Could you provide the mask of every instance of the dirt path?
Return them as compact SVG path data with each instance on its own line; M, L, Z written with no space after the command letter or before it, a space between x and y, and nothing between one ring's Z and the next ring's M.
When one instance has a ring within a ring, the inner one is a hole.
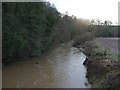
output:
M97 38L95 39L101 43L101 44L110 49L110 51L114 52L112 53L119 54L120 56L120 50L119 52L118 48L120 45L118 42L118 38Z

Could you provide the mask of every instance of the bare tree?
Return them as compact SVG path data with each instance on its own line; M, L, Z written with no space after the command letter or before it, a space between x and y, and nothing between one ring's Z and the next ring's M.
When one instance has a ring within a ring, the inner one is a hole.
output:
M93 25L95 24L95 20L93 18L91 21L92 26Z
M99 19L95 20L97 21L97 25L100 25L101 24L101 20Z

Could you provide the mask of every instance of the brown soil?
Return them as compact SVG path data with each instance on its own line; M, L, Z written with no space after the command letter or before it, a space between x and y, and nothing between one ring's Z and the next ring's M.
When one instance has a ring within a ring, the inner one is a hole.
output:
M86 70L88 70L87 75L88 79L93 88L109 88L109 89L113 88L119 90L120 90L120 61L112 59L107 53L105 50L101 50L101 48L91 41L87 42L83 44L85 45L79 46L83 48L84 46L84 51L83 51L88 57L84 63L84 65L86 65L88 69ZM113 40L109 41L111 39L104 40L104 38L99 38L101 39L96 39L98 40L102 43L107 46L109 46L111 43L110 47L114 52L116 48L114 48L114 44L111 44L112 43L110 42L115 43L116 43L118 42Z
M85 64L86 65L88 69L88 73L87 76L89 81L93 87L98 88L114 88L118 89L119 88L120 90L120 61L116 60L113 59L109 57L109 56L106 52L106 51L99 49L99 47L95 45L92 45L94 47L91 47L91 44L90 46L88 42L89 49L90 48L92 48L90 52L89 50L87 46L85 49L86 52L83 52L87 55L91 54L90 55L88 58L88 59ZM91 52L93 53L88 53Z

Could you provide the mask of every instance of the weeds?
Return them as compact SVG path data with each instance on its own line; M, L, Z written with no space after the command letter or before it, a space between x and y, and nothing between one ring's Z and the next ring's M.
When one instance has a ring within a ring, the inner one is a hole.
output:
M99 46L102 50L106 51L106 52L110 57L114 59L119 60L120 56L112 52L111 52L109 48L107 48L98 42L99 41L94 40L95 44ZM97 47L97 49L98 49L98 48Z

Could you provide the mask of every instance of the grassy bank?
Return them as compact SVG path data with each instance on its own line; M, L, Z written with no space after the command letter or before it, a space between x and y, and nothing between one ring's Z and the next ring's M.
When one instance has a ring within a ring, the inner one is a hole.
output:
M110 49L104 46L96 40L92 41L100 48L103 50L105 50L108 55L112 58L118 60L119 60L120 56L119 55L114 53L110 51Z
M96 41L89 41L89 42L84 44L85 49L84 52L88 57L88 59L85 63L85 65L86 65L88 69L87 76L89 81L93 88L109 88L120 89L120 66L119 68L120 64L120 61L116 60L118 59L118 56L109 51L110 50L106 48Z

